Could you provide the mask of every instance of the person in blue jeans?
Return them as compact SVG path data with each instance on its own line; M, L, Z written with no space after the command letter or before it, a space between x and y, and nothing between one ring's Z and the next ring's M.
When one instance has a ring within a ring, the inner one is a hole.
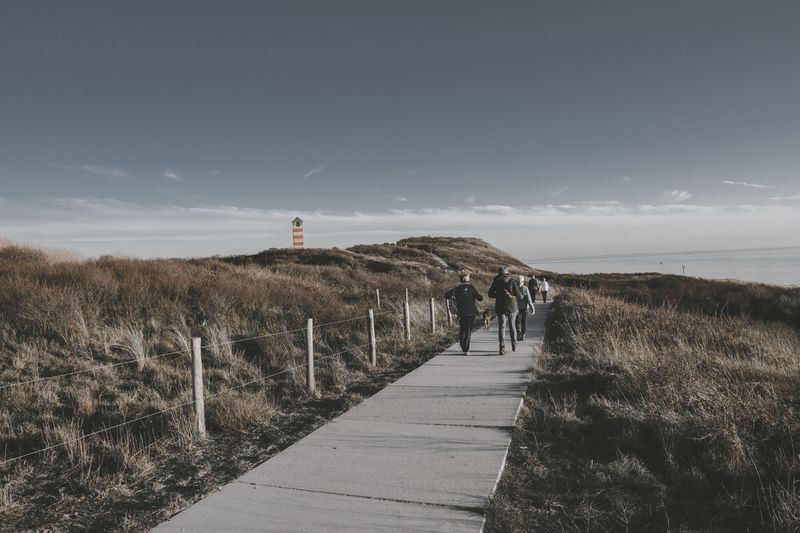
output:
M515 322L518 311L517 300L520 294L519 282L517 276L510 275L507 267L500 267L496 276L488 292L488 296L495 299L495 310L497 314L498 324L499 355L504 355L505 351L505 336L506 322L509 329L512 351L516 351L517 339L516 325Z
M535 311L529 288L525 286L525 276L519 276L520 295L517 298L518 314L516 318L516 323L517 341L523 341L526 333L527 319L529 315L533 315Z

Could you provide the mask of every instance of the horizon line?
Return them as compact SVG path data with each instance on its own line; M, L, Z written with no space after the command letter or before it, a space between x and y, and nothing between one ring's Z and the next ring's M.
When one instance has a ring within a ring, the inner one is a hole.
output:
M663 252L637 252L617 254L606 254L590 255L572 256L550 257L542 259L532 260L524 260L525 263L532 266L535 265L535 261L542 262L549 262L568 261L588 259L600 259L617 258L636 257L655 256L662 255L666 256L675 255L685 255L713 253L758 251L800 249L800 244L796 245L784 246L756 247L738 248L699 250L694 250Z

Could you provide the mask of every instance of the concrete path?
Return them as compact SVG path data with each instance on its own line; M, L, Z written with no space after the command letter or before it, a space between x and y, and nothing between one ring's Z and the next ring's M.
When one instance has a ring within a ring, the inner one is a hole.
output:
M259 466L155 528L157 533L245 531L308 532L370 532L393 531L435 532L479 532L483 524L483 510L499 479L519 406L528 382L532 356L539 351L548 304L536 304L536 316L529 319L527 337L513 354L507 338L507 355L499 357L495 320L490 331L478 330L472 336L471 356L463 356L457 344Z

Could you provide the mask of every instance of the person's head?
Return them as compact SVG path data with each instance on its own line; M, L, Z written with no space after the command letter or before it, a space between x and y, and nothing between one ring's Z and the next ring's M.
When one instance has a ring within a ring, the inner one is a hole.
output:
M519 279L520 284L524 284L525 282L525 278L522 274L521 276L520 274Z
M466 282L470 282L470 275L467 273L462 273L460 276L460 281L466 283Z
M546 281L546 277L542 277L542 281Z
M507 274L508 274L508 267L504 266L502 266L498 268L498 274L502 275Z

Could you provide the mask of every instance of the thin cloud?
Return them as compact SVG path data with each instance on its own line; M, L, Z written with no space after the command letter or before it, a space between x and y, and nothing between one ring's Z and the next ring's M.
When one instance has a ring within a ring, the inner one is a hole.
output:
M597 205L622 205L622 202L615 200L588 200L586 201L576 202L580 205L596 206Z
M410 175L412 175L420 173L423 170L421 169L414 169L406 172L405 174Z
M400 196L401 197L396 197L395 196L394 201L404 203L404 202L408 202L409 198L408 197Z
M504 214L513 213L519 209L512 206L495 204L495 205L472 206L470 209L476 213L485 213Z
M166 179L177 182L185 181L185 178L174 171L170 170L165 170L160 174Z
M568 190L569 186L565 185L549 193L549 196L558 196Z
M720 213L724 211L723 207L717 206L685 204L669 204L667 205L662 204L658 205L637 205L634 211L636 213L652 215L675 215L684 214L711 215ZM735 211L735 207L730 209Z
M693 194L689 192L684 190L675 189L673 190L664 191L663 195L667 197L670 201L677 202L683 202L693 197Z
M476 195L474 194L469 194L464 200L464 202L471 205L476 203Z
M729 185L740 186L762 189L774 189L775 187L773 186L758 184L741 181L721 180L721 183Z
M626 183L630 183L631 182L631 178L627 176L624 176L620 178L620 180Z
M126 178L130 176L128 172L118 167L110 166L86 165L81 166L81 170L91 174L102 176L120 178Z
M115 166L105 166L90 164L86 164L78 166L67 165L55 163L50 161L45 162L48 166L71 170L77 170L97 176L116 178L126 178L130 177L130 173L122 168Z
M773 200L800 200L800 193L788 196L782 196L784 197L778 196L771 197L768 199Z
M304 175L301 179L305 179L310 177L321 172L324 168L324 165L319 165L319 166L313 169L312 169Z
M792 221L796 221L800 207L772 205L714 206L683 204L640 205L607 203L517 206L507 205L473 205L456 207L415 209L407 208L376 211L345 211L262 209L225 205L199 205L184 207L174 204L140 204L100 198L64 198L4 207L0 214L0 223L6 236L14 240L42 244L68 243L86 255L100 255L124 250L126 254L163 256L212 254L234 249L251 250L290 245L289 221L298 215L313 229L319 246L340 246L349 242L378 242L412 234L483 236L502 246L512 246L528 239L531 229L551 246L563 245L563 231L567 228L581 240L568 246L604 247L617 245L619 231L639 233L642 246L661 236L683 231L711 242L730 236L730 226L745 228L751 233L748 243L767 233L784 243L793 238ZM141 243L120 248L119 242ZM549 237L548 227L557 230ZM181 241L196 244L175 245Z

